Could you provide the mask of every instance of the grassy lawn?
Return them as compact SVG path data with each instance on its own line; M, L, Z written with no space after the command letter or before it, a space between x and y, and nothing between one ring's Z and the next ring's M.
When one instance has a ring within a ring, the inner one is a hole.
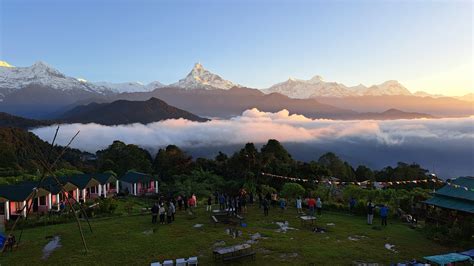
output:
M277 265L281 264L304 265L312 264L321 265L347 265L356 261L385 263L396 262L451 251L455 249L442 246L429 240L420 232L398 222L390 221L388 227L381 230L375 230L365 224L365 217L348 215L344 213L326 212L318 219L317 225L329 229L327 233L314 233L309 229L301 226L295 209L291 208L284 212L271 208L269 217L264 217L258 206L249 208L249 212L246 216L247 228L236 227L243 232L241 236L234 239L224 231L228 226L220 224L216 226L210 223L209 214L205 212L205 207L202 203L197 211L197 218L191 219L184 212L178 212L175 223L168 225L152 225L150 215L122 216L92 220L93 234L88 230L86 222L83 224L89 251L85 253L75 223L38 227L24 230L21 245L13 252L8 252L0 256L0 265L31 265L38 264L75 265L88 263L96 265L148 265L152 262L194 256L199 256L200 265L214 265L212 253L215 242L224 241L226 246L245 242L250 239L250 234L259 233L265 237L252 246L257 253L255 261L244 260L242 264L249 265ZM59 234L62 246L53 252L48 259L42 261L42 250L49 240L45 237ZM285 233L277 232L276 221L288 221L291 227L296 228ZM385 242L395 245L396 253L385 248ZM347 238L361 236L356 242ZM193 228L197 223L203 224L202 228ZM380 223L376 216L374 223ZM335 226L327 226L332 222Z

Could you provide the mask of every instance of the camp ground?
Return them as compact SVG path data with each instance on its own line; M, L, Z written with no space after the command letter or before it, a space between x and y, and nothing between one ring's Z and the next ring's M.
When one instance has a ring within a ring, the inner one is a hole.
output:
M257 198L248 204L245 211L232 203L222 209L212 198L211 211L207 210L208 198L197 198L198 203L190 214L191 205L185 206L183 198L176 197L176 214L173 222L162 224L151 224L151 207L162 202L166 205L168 196L153 193L155 178L134 172L122 181L122 177L117 178L101 174L81 175L84 179L79 182L73 176L61 179L68 192L63 199L70 197L79 204L90 207L92 203L105 206L116 204L115 211L112 215L101 213L98 206L93 208L97 211L88 218L93 230L88 230L85 222L83 230L88 250L84 250L73 220L59 221L57 215L50 216L46 213L32 212L24 227L16 231L15 238L16 243L2 254L1 260L8 265L39 264L80 264L85 260L92 261L96 264L163 265L216 265L237 263L247 265L292 265L325 264L330 261L332 265L448 265L452 263L459 265L470 265L474 251L459 247L442 245L427 238L422 230L398 219L390 219L387 227L379 227L380 217L375 217L376 225L366 225L366 217L350 214L346 211L324 210L321 215L313 215L310 222L306 222L310 210L304 205L303 214L299 214L293 204L284 209L270 203L269 214L265 216ZM37 201L42 207L44 202L40 197L45 197L44 209L48 209L50 194L52 210L56 208L53 197L57 191L50 189L54 186L46 182L49 189L40 189L34 199L32 197L35 187L27 184L15 186L22 195L14 196L2 188L2 201L20 202L20 212L10 212L10 214L22 215L21 203ZM109 189L99 197L89 197L90 188L102 186L102 193L106 183L116 186L120 181L119 190L130 192L114 194ZM3 235L1 241L7 243L9 235ZM142 182L149 182L150 186L146 189ZM62 215L67 215L67 205ZM142 195L134 196L135 188L137 193ZM54 221L58 224L51 224L47 222ZM20 232L22 236L18 244Z

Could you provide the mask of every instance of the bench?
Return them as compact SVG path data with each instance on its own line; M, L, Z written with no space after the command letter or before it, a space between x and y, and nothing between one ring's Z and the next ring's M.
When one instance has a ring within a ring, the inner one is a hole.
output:
M232 261L237 260L248 257L252 257L250 258L255 259L256 253L255 251L250 251L252 252L249 252L233 256L225 257L223 259L224 262Z
M214 226L215 225L220 222L219 221L216 217L217 216L212 215L214 216L211 216L212 221L214 222Z

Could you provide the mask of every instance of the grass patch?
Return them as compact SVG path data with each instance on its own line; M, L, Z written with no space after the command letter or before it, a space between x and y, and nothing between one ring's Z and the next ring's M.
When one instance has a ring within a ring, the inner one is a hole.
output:
M389 225L381 230L375 230L365 222L365 217L348 215L344 213L326 212L317 220L317 225L330 230L325 233L313 233L310 229L302 227L295 209L290 208L284 212L271 208L269 216L265 217L258 206L249 207L249 212L246 216L247 228L236 227L243 235L234 239L226 233L227 226L219 224L215 226L210 222L209 213L206 213L204 204L198 207L196 219L188 219L188 213L178 211L175 223L168 225L151 225L151 215L138 215L140 207L146 207L153 202L137 199L128 199L134 202L134 216L125 215L103 219L91 220L93 234L89 230L86 223L83 224L89 251L85 253L75 224L71 223L24 229L21 245L13 252L8 252L0 256L0 264L11 265L54 264L65 265L91 264L98 265L145 265L151 262L184 257L199 256L199 262L203 265L214 265L212 253L215 244L225 242L225 246L242 243L250 239L251 234L259 233L266 238L253 245L257 255L255 261L246 261L245 265L278 265L290 262L294 265L320 264L350 264L356 261L382 263L387 264L451 251L455 248L446 247L427 239L422 233L396 221L389 221ZM47 260L42 260L42 250L49 240L47 236L61 235L61 247L53 252ZM296 228L285 233L277 232L280 227L273 222L288 221L290 226ZM395 245L396 253L384 248L386 242ZM124 206L129 200L121 200L118 209L125 212ZM347 239L351 236L363 236L356 241ZM204 224L202 228L193 228L197 223ZM331 222L335 226L327 226ZM375 223L381 222L375 218Z

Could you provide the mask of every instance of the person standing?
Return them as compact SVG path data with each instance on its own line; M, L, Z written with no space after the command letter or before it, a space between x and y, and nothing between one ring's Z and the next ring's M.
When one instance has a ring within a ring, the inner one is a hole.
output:
M177 200L178 205L178 209L181 211L183 207L183 197L180 195L178 195Z
M158 204L156 201L155 203L152 207L151 209L152 215L152 224L156 224L157 222L157 218L159 210Z
M263 201L262 205L264 210L264 216L268 216L269 210L269 201L265 198Z
M389 211L389 208L385 205L383 203L380 209L381 223L382 226L387 226L387 219Z
M254 197L253 192L250 192L249 195L249 204L252 205L253 205L254 201Z
M317 214L320 215L321 215L322 209L322 202L320 198L321 197L318 197L316 203Z
M222 192L219 197L219 204L220 210L224 210L225 208L225 204L226 200L224 195Z
M308 205L309 211L310 216L314 216L315 212L316 199L315 201L315 199L311 197L308 201Z
M160 224L165 224L165 216L166 210L163 203L162 202L159 208L159 214L160 220Z
M263 202L263 198L262 193L259 193L258 196L259 205L259 209L263 208L262 207Z
M176 221L175 220L176 207L173 201L170 202L171 213L172 217L171 216L172 220L172 221Z
M212 211L212 198L210 195L208 198L206 209L206 211Z
M243 195L241 199L241 205L242 211L243 213L247 213L247 200L246 195Z
M302 213L302 201L301 197L299 197L296 199L296 203L297 213L300 214Z
M354 212L354 208L356 204L356 201L352 196L349 201L349 209L351 214L355 213Z
M192 198L191 196L188 200L188 205L190 210L190 214L193 214L194 216L194 209L196 205L195 199L196 198L192 196Z
M286 209L286 202L284 198L280 198L280 208L282 212Z
M197 198L195 194L193 193L191 198L193 199L194 203L194 207L197 207Z
M367 223L368 225L372 225L373 220L374 210L375 207L371 200L369 200L367 206Z
M171 204L173 203L169 202L168 201L166 212L167 216L166 214L167 218L167 224L170 224L172 221L172 209Z

